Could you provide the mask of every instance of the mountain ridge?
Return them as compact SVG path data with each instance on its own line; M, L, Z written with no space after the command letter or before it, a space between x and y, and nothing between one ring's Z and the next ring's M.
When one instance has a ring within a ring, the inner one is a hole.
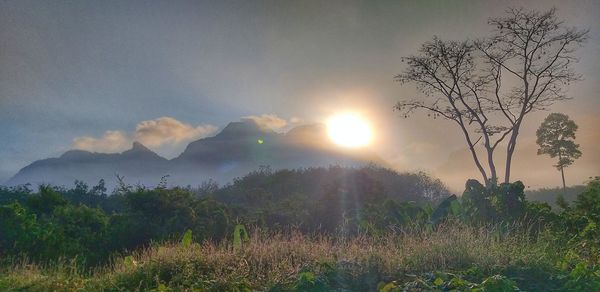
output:
M181 154L172 159L167 159L159 155L138 141L133 142L131 148L120 153L101 153L75 149L67 151L58 157L38 160L24 167L6 182L7 185L16 185L29 183L63 185L72 184L76 179L89 183L94 183L101 179L108 181L116 175L123 176L130 183L138 183L149 186L158 183L163 176L169 175L169 182L181 185L196 185L210 178L223 183L263 166L270 166L275 169L326 166L331 165L360 166L368 163L385 164L379 157L366 149L354 150L345 150L331 145L321 124L303 125L295 127L284 133L278 133L268 128L263 127L250 120L230 123L214 136L202 138L189 143Z

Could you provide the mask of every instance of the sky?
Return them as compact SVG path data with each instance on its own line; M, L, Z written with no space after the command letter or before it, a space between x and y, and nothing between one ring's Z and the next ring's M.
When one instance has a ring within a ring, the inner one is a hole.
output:
M547 10L555 6L567 25L590 29L590 39L578 53L582 61L574 67L585 79L569 87L568 93L574 100L555 105L551 110L566 113L579 124L577 139L584 155L566 171L567 184L579 184L600 173L600 59L600 1L239 1L21 1L0 1L0 183L15 174L19 169L36 160L56 156L72 148L115 153L128 148L135 139L168 158L176 157L190 141L215 134L229 122L244 119L254 119L283 131L297 124L323 122L336 113L356 112L368 119L375 133L371 149L399 171L425 171L442 179L454 190L459 190L467 177L478 177L459 130L449 123L420 116L405 119L391 109L398 100L416 94L415 88L394 82L393 77L404 69L401 57L415 53L421 44L435 36L448 40L474 39L485 36L491 29L487 24L488 17L501 16L508 6ZM522 131L515 158L514 179L521 179L531 188L560 185L560 175L552 166L554 160L536 155L535 130L549 112L539 112L529 117Z

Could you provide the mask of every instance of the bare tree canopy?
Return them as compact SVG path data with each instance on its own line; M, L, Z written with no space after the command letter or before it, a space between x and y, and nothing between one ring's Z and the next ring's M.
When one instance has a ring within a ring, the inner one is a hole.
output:
M494 152L499 145L506 145L506 164L504 182L510 182L510 168L520 128L527 115L533 111L546 109L554 103L568 99L564 87L582 78L572 69L572 64L578 61L574 53L586 40L588 31L565 26L557 17L555 8L545 12L508 9L505 16L488 20L493 29L487 38L474 41L445 41L436 37L431 41L423 44L417 54L402 59L407 65L404 71L395 77L398 82L415 84L422 95L417 98L401 100L394 106L406 117L418 110L424 110L434 118L440 117L455 122L461 130L477 167L487 184L497 184L498 177L494 160ZM486 166L475 148L480 142L485 150Z

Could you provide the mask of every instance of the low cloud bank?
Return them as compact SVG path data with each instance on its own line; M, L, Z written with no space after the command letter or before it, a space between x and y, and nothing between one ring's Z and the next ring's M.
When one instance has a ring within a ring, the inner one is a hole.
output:
M161 117L153 120L142 121L137 124L134 133L128 134L120 130L111 130L107 131L100 137L94 137L88 136L78 137L73 140L72 148L94 152L110 153L121 152L130 148L133 141L137 141L154 150L168 154L174 150L179 148L191 141L212 135L216 132L217 127L212 125L206 124L195 126L185 123L171 117Z

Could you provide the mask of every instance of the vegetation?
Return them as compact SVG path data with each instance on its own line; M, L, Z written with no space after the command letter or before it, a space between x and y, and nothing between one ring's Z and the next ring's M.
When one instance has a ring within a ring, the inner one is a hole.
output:
M423 94L421 98L399 101L395 108L403 113L405 117L418 110L424 110L430 116L451 121L459 127L473 158L474 162L486 185L495 184L498 180L494 154L498 146L506 144L504 183L510 182L510 169L520 130L526 116L534 111L547 108L554 103L567 99L564 86L581 78L572 68L577 59L574 53L587 39L588 31L566 26L556 15L555 8L545 12L509 9L504 17L492 18L487 22L494 28L488 37L475 41L445 41L435 37L432 41L424 43L417 54L402 59L407 65L404 71L395 77L398 82L415 84ZM480 140L486 155L482 158L476 147Z
M536 142L540 147L538 150L538 155L542 154L546 154L553 158L558 157L558 161L555 166L561 173L563 188L566 194L566 186L564 172L564 168L572 164L574 160L580 157L582 153L579 149L579 145L574 142L576 132L578 127L572 119L571 121L567 115L559 113L550 113L542 123L536 132L537 139Z
M557 188L542 188L534 190L526 190L526 196L527 200L545 203L551 206L553 210L560 210L560 207L557 201L563 203L570 203L576 200L578 195L586 189L586 185L577 185L573 186L567 186L566 189L555 187Z
M2 188L0 214L0 290L24 289L37 291L60 290L201 290L228 291L267 290L275 291L376 290L384 291L425 290L471 290L476 291L551 290L591 291L600 289L600 178L593 179L571 204L565 202L557 213L546 204L527 201L520 182L487 187L475 180L468 181L463 196L448 195L440 183L423 175L400 175L390 171L373 167L356 169L334 167L272 172L265 167L220 188L212 181L197 188L166 188L166 182L153 189L122 185L109 196L101 183L92 189L79 182L71 189L43 186L35 193L27 187ZM387 188L387 184L401 186L407 193L396 193ZM415 196L421 197L414 201L404 201Z
M107 262L112 254L125 252L148 246L153 241L165 241L179 236L189 229L195 234L196 240L221 240L230 234L238 223L277 230L296 229L306 232L317 231L325 233L335 233L343 227L346 233L357 233L360 224L359 215L365 213L360 207L376 208L387 201L414 200L409 203L394 204L396 209L419 204L431 204L449 194L441 183L423 174L408 174L400 175L390 170L373 167L354 169L333 167L273 172L268 168L263 168L220 188L213 182L206 183L197 189L176 187L168 189L164 180L154 189L126 185L120 177L120 186L109 196L102 180L97 186L91 188L77 180L73 189L43 185L35 193L26 186L0 189L0 235L0 254L15 256L25 255L35 262L45 262L57 260L62 257L75 258L82 266L94 266Z
M496 276L504 280L523 271L534 270L523 278L509 281L523 288L558 288L566 284L564 280L540 281L542 277L563 273L555 264L563 253L557 245L547 246L542 237L532 238L521 232L500 238L494 236L495 229L491 227L474 228L460 224L444 223L434 230L410 229L402 234L388 234L376 237L363 235L344 240L329 235L311 236L296 232L288 233L271 233L256 229L241 249L236 249L229 240L218 244L209 242L195 243L189 246L176 242L153 246L133 254L131 260L118 258L108 268L89 274L83 273L67 262L45 269L20 262L10 267L0 281L0 287L26 287L39 290L72 289L82 288L99 290L113 287L128 290L143 290L167 288L176 290L193 288L201 290L229 291L251 289L270 289L274 291L348 289L355 291L364 291L396 287L414 287L429 288L448 286L466 287L484 282L490 276L505 274L510 276Z

